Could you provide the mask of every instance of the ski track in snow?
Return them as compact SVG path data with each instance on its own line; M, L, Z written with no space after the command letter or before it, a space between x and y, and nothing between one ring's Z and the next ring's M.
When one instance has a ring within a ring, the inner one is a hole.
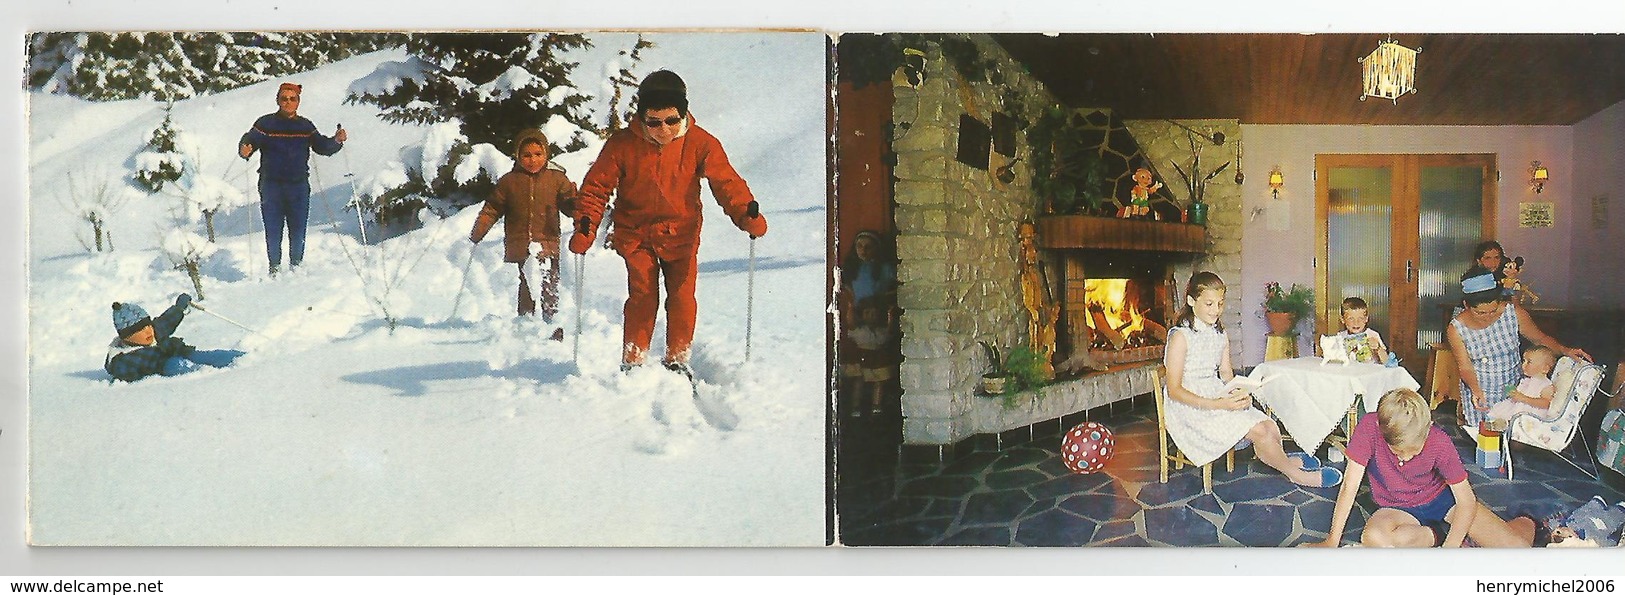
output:
M92 103L30 94L30 540L40 545L818 545L824 537L824 385L823 36L737 35L744 57L713 63L715 35L661 34L639 73L670 67L688 78L697 115L719 137L763 204L772 228L758 243L752 362L743 362L746 240L705 194L707 220L700 255L699 318L693 353L694 384L654 363L622 374L618 369L625 267L613 252L596 248L587 255L579 359L573 360L575 255L561 261L560 309L553 325L513 316L516 268L502 261L501 224L477 247L466 241L476 208L370 247L359 244L343 171L364 178L421 138L423 128L380 123L370 106L341 106L341 92L379 64L405 58L398 49L360 56L290 78L307 85L303 110L327 134L341 121L353 136L343 155L313 158L313 198L305 262L297 271L270 278L255 207L222 213L215 252L202 262L204 306L253 332L194 309L176 333L201 349L234 348L249 352L232 369L109 384L100 364L113 333L108 304L133 301L155 317L192 283L157 250L172 199L159 195L132 200L111 223L117 251L91 256L71 236L78 223L54 202L67 172L122 172L164 114L153 102ZM272 110L276 81L175 103L174 118L203 146L205 168L249 191L253 173L227 153L252 119ZM582 53L576 88L595 89L597 68L636 36L593 35L597 47ZM745 64L781 64L792 58L808 64L807 74L731 70ZM596 148L558 158L573 179L583 176ZM798 84L812 89L804 106L777 92ZM656 359L664 350L663 313L651 348ZM563 343L544 339L557 324L567 326ZM381 301L399 322L392 331L383 320Z

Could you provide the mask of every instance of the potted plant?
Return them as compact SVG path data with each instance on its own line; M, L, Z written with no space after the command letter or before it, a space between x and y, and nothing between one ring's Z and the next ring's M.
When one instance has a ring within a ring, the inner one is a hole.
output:
M1190 145L1192 156L1188 173L1179 163L1169 160L1184 183L1189 201L1186 211L1188 223L1205 225L1208 208L1204 201L1206 184L1230 165L1229 160L1204 175L1200 168L1200 157L1203 146L1198 143L1192 130L1175 122L1180 128L1185 128ZM1211 138L1215 145L1223 144L1224 135L1216 132Z
M1005 408L1015 408L1020 402L1015 398L1018 393L1043 386L1048 381L1042 357L1029 346L1022 345L1011 348L1004 364L1004 369L1007 374L1006 389L1003 404Z
M1293 284L1289 290L1284 290L1278 282L1266 283L1266 293L1263 305L1271 335L1286 335L1296 326L1298 320L1312 313L1314 296L1311 288L1298 284Z
M988 371L983 374L981 381L982 393L989 395L1000 395L1004 393L1009 373L1000 354L999 348L985 341L979 341L987 360Z

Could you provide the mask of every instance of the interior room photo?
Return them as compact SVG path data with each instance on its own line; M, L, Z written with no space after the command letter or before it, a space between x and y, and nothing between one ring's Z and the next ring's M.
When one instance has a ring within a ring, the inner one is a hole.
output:
M1295 546L1322 541L1359 546L1380 500L1367 473L1340 536L1330 535L1339 488L1350 451L1387 393L1415 391L1457 455L1475 498L1512 527L1521 514L1545 531L1594 506L1625 517L1625 464L1619 461L1620 358L1625 349L1625 145L1625 35L1496 34L919 34L842 35L837 43L835 109L834 350L838 537L846 545L1128 546ZM1250 439L1208 454L1184 430L1196 379L1190 371L1211 354L1205 373L1249 378ZM1538 376L1549 400L1516 416L1485 412ZM1491 320L1515 337L1482 359L1479 327ZM1569 544L1616 545L1619 527L1612 525L1573 536Z

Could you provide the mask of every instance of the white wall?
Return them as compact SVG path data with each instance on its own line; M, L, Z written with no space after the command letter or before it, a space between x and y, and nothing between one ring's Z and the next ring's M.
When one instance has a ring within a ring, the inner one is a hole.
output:
M1541 293L1543 306L1567 306L1570 301L1570 267L1589 256L1571 254L1571 235L1589 225L1589 200L1576 191L1575 128L1567 126L1377 126L1244 125L1243 243L1242 318L1243 352L1238 355L1237 367L1251 366L1263 360L1265 327L1258 314L1266 281L1313 285L1316 242L1314 159L1317 154L1361 154L1494 153L1502 175L1499 183L1495 237L1514 255L1524 255L1531 263L1523 278ZM1612 119L1604 118L1595 125L1594 144L1611 147L1606 160L1598 160L1596 166L1610 170L1613 189L1625 181L1625 168L1619 167L1625 111L1615 106ZM1537 201L1556 202L1553 228L1521 229L1517 227L1518 202ZM1527 170L1535 159L1547 166L1553 180L1538 197L1528 185ZM1267 182L1271 168L1280 165L1285 183L1278 201L1272 200ZM1285 231L1270 230L1269 221L1274 214L1267 209L1286 209L1289 226ZM1619 271L1620 231L1613 229L1615 245L1612 270ZM1625 212L1625 205L1619 205L1610 213L1616 222ZM1469 264L1470 255L1462 254L1463 271ZM1266 208L1253 219L1254 207ZM1373 326L1386 333L1380 320Z
M1574 125L1574 178L1565 186L1573 188L1574 205L1568 290L1572 305L1578 307L1625 307L1625 189L1625 129L1625 102L1620 102ZM1598 195L1607 197L1606 219L1598 224L1592 222L1591 200Z

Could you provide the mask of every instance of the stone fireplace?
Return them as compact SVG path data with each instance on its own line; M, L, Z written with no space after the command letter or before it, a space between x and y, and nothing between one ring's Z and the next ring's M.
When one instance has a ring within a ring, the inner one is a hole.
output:
M1060 262L1057 299L1062 306L1057 355L1057 361L1075 360L1086 354L1091 361L1109 365L1162 359L1167 329L1177 316L1179 290L1175 285L1174 269L1205 252L1206 232L1202 226L1171 223L1074 216L1040 218L1039 245L1048 253L1050 262Z
M884 165L892 169L891 200L896 239L901 362L897 373L905 450L950 457L967 445L981 449L990 437L999 444L1086 416L1087 412L1148 393L1166 334L1182 285L1195 270L1213 270L1228 280L1239 280L1240 188L1221 175L1208 186L1209 227L1168 222L1083 215L1053 216L1033 189L1032 140L1019 126L1014 135L1013 152L1002 152L995 132L991 150L971 150L975 160L964 159L970 141L987 136L975 123L1030 122L1061 103L986 35L949 35L961 49L972 49L987 78L958 70L935 41L920 44L926 63L917 77L897 76L890 79L889 162L841 162L842 171L857 174ZM1061 309L1056 324L1057 364L1082 349L1108 364L1108 370L1061 376L1059 381L1000 400L979 394L980 377L989 367L980 342L1007 349L1029 343L1030 316L1023 305L1018 225L1034 222L1050 297ZM1241 131L1235 121L1120 121L1095 108L1076 112L1107 121L1113 139L1133 139L1141 149L1129 162L1142 161L1160 172L1190 158L1192 147L1184 126L1224 133L1230 143L1203 149L1202 164L1218 164L1234 158ZM1239 291L1231 291L1225 322L1240 325ZM1094 307L1086 297L1091 286L1110 297ZM1088 342L1076 340L1084 326L1093 329ZM1118 143L1106 143L1113 151L1127 155ZM1159 175L1161 181L1177 187L1178 181Z

